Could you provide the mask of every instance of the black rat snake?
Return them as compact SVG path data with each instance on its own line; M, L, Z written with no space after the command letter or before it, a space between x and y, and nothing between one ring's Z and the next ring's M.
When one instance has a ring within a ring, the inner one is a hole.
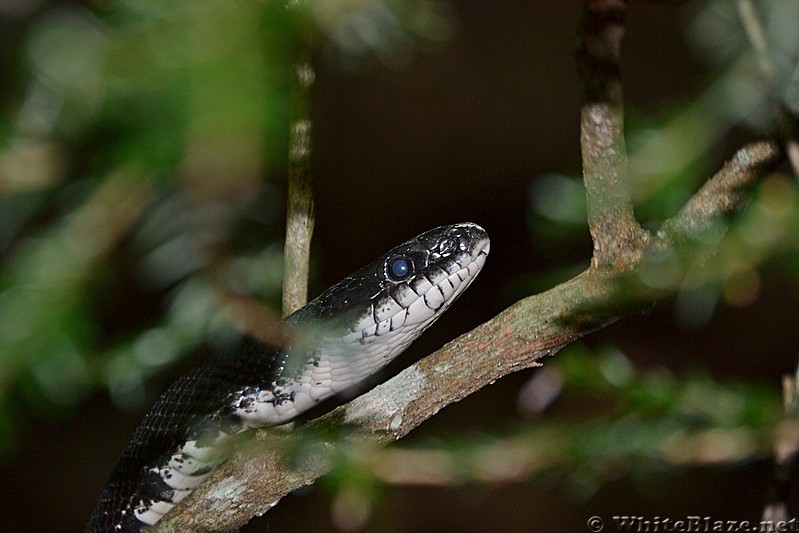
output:
M330 288L286 319L287 324L302 328L303 334L293 339L290 347L278 348L246 336L239 347L228 356L201 367L177 380L160 398L135 431L100 498L86 531L94 532L117 531L138 531L158 521L228 458L232 437L249 429L285 423L324 400L356 385L394 359L447 309L480 272L490 248L487 233L476 224L464 223L436 228L407 241Z

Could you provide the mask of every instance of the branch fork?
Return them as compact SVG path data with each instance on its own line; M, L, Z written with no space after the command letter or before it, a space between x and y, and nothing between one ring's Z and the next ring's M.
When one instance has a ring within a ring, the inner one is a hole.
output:
M669 295L669 291L643 287L636 276L643 268L678 252L695 237L721 224L726 214L742 209L747 199L746 189L784 158L775 142L758 142L742 148L653 236L636 221L626 184L627 170L619 60L626 2L619 0L587 0L584 4L582 32L576 55L584 89L581 129L583 171L589 205L588 221L595 248L589 269L578 276L541 294L527 297L368 392L293 431L258 431L256 438L158 524L154 531L212 530L221 531L240 528L254 516L264 514L288 493L312 482L332 469L337 452L354 447L380 447L401 438L444 407L512 372L540 365L539 359L556 353L567 344L615 321L649 308L657 300Z

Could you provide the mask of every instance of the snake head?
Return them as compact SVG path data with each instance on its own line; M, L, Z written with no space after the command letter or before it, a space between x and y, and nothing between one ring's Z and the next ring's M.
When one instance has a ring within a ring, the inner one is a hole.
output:
M490 241L484 229L472 222L437 227L393 248L376 260L343 279L290 317L288 321L297 324L312 322L326 324L326 347L333 343L356 346L378 345L380 349L380 367L400 353L441 315L473 281L482 268L490 248Z

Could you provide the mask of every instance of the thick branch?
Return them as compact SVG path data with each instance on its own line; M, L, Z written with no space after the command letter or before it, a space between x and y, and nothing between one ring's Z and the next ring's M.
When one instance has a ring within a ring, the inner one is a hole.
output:
M313 482L331 469L333 456L339 449L354 446L382 446L402 437L444 407L459 400L510 373L537 365L542 357L553 354L576 339L651 305L653 298L667 296L644 291L631 291L627 280L646 265L644 261L618 269L590 269L573 279L542 294L525 298L486 323L463 335L376 388L293 432L260 431L258 441L267 443L259 446L258 453L241 452L157 525L156 531L211 530L228 530L242 526L253 516L263 514L289 492ZM653 244L640 250L636 256L646 258L648 249L654 246L673 250L681 245L683 236L717 225L726 214L742 207L747 199L740 192L782 158L779 149L773 143L758 143L745 148L700 190L677 216L666 224Z

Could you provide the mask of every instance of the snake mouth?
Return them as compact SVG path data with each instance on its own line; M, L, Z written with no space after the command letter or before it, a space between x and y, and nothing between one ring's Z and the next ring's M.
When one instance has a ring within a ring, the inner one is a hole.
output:
M485 235L478 239L474 247L474 252L472 255L472 260L476 263L478 263L481 269L484 264L487 257L490 252L490 240L484 230L481 229Z
M345 346L352 346L351 351L375 355L367 355L371 372L388 362L424 332L463 292L472 283L483 267L490 249L490 241L485 230L476 224L464 223L436 229L417 238L422 241L429 252L425 258L425 267L405 281L391 284L373 299L367 310L353 323L338 341ZM429 234L433 234L433 238L424 240Z
M482 269L490 249L490 241L484 229L474 223L463 223L434 229L389 252L388 257L407 256L418 266L418 270L402 281L385 281L381 289L362 305L362 310L356 320L350 323L341 340L344 344L357 342L363 345L375 342L388 343L388 338L398 336L402 339L409 337L408 343L420 335L444 310L448 308L473 281Z

